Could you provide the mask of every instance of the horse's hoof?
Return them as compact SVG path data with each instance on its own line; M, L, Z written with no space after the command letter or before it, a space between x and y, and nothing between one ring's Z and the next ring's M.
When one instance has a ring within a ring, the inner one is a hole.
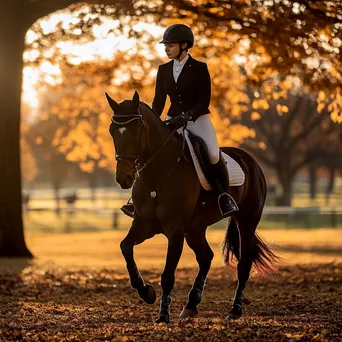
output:
M158 319L154 322L157 323L164 323L168 324L170 322L169 315L159 315Z
M227 317L226 316L226 320L230 321L240 319L242 315L242 309L240 305L234 305L232 309L229 313Z
M188 309L185 307L184 307L180 315L179 314L179 318L192 318L197 316L198 314L198 313L197 309L193 310L192 309Z
M152 285L148 284L146 284L143 289L142 291L138 291L139 294L142 299L148 304L154 304L156 301L156 294L154 289Z

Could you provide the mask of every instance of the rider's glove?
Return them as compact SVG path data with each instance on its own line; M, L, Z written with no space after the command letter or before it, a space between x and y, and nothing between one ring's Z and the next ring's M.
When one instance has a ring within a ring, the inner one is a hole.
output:
M169 124L168 124L171 129L176 130L182 127L186 126L186 125L190 119L191 121L193 113L191 111L187 111L187 112L173 118L169 121Z

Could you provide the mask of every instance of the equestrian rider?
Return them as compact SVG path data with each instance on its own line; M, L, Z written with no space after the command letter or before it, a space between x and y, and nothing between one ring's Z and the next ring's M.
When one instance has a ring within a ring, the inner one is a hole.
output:
M228 171L226 165L219 148L215 131L212 123L209 117L209 106L211 95L211 81L209 72L206 63L198 61L191 56L188 51L194 44L194 36L192 30L187 26L183 24L174 24L167 28L160 43L165 44L165 51L168 57L171 61L159 66L156 80L155 95L152 105L153 110L159 117L162 113L164 108L167 95L169 95L171 101L171 105L168 111L166 119L172 119L169 123L170 127L177 129L185 126L187 130L203 139L206 144L212 171L216 179L218 193L219 193L218 201L222 217L227 217L239 210L233 198L229 194L229 180ZM133 203L128 203L122 207L122 211L126 214L132 217L134 216L134 207Z

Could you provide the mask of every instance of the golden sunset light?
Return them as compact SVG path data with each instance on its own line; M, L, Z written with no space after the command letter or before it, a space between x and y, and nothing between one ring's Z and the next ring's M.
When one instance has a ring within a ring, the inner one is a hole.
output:
M83 62L98 60L111 60L116 53L121 52L126 52L128 56L136 54L137 40L133 38L128 38L127 35L116 35L112 32L108 32L118 27L118 20L104 18L102 25L97 25L93 27L93 31L96 38L94 41L85 43L72 41L60 41L45 54L45 57L49 57L57 47L59 53L66 56L71 64L77 65ZM35 88L40 79L49 84L61 83L59 66L45 62L38 67L25 67L23 70L23 101L33 108L37 107L39 102ZM56 30L56 26L61 23L63 28L68 28L70 24L77 23L77 19L70 14L57 13L52 15L47 19L41 19L41 26L45 34L50 33ZM150 33L155 39L155 51L160 56L165 56L164 46L158 43L163 35L164 28L147 22L141 22L132 26L132 29L138 32L145 31ZM33 30L28 30L26 37L26 44L30 44L39 37ZM120 84L120 82L127 80L127 74L118 71L113 84ZM38 50L33 50L28 53L24 53L24 60L29 61L37 58ZM149 54L151 50L146 49L146 54Z

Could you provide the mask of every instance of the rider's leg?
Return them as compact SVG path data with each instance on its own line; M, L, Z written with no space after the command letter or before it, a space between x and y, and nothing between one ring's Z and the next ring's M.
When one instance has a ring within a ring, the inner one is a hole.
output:
M223 217L227 217L238 210L238 208L234 200L229 193L229 180L228 171L224 160L219 149L215 130L211 121L208 115L202 115L194 122L189 121L187 129L195 135L198 136L204 140L207 146L210 163L212 164L212 169L217 182L217 188L219 192L219 196L218 201L220 210Z
M212 170L215 176L217 184L217 188L219 192L218 202L222 217L228 217L239 210L236 203L232 197L229 193L229 178L228 171L226 166L225 161L221 153L220 154L220 158L218 163L212 165Z

